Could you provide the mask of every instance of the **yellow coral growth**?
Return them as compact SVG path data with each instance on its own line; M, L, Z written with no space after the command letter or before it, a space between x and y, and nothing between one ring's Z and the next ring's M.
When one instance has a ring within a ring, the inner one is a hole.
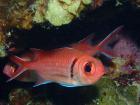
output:
M20 0L22 1L17 2L13 0L13 2L11 2L11 6L8 11L8 15L9 13L8 18L10 26L13 26L18 28L29 29L32 27L32 18L33 14L31 10L30 10L28 6L29 6L29 1L25 0Z
M74 18L79 16L80 12L84 9L85 5L91 4L92 0L36 0L36 1L32 6L33 11L34 9L35 15L33 18L33 21L37 23L46 22L44 21L49 21L52 25L57 26L61 26L61 25L70 23Z

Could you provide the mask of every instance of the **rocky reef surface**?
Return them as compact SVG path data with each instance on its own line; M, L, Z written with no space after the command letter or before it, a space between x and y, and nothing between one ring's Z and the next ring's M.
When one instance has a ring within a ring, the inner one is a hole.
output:
M80 89L79 93L84 93L81 95L88 95L88 97L83 97L85 98L89 98L88 102L83 102L82 96L77 97L82 99L81 100L75 99L76 100L71 100L71 98L72 96L68 97L69 102L67 102L68 105L139 105L140 99L140 84L135 81L131 81L129 84L130 80L128 79L132 79L131 77L132 73L131 75L123 75L116 79L117 80L112 80L108 77L106 76L101 79L96 85L88 87L89 88L85 88L87 87ZM32 94L30 93L34 92L29 89L25 89L20 88L12 90L9 94L9 104L12 105L65 105L67 103L59 103L59 102L63 100L60 97L62 94L62 98L64 98L63 95L67 93L65 92L59 88L54 91L56 91L59 93L54 93L55 95L60 94L61 94L59 97L55 97L56 98L59 100L58 103L57 102L54 102L48 98L47 92L45 93L44 93L43 97L41 97L36 94ZM135 73L137 74L133 74L133 79L140 75L140 73ZM126 83L122 83L122 81L124 82ZM99 92L94 92L96 91L98 91ZM54 97L50 97L53 98L55 98ZM21 99L22 96L22 101ZM121 79L121 83L120 81ZM90 92L89 90L90 88ZM91 92L92 90L93 92Z

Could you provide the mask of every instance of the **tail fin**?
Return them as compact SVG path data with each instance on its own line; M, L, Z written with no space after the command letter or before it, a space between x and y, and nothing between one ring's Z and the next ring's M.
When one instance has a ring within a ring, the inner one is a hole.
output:
M23 59L16 56L11 56L10 59L11 61L18 65L18 68L15 68L14 71L10 71L9 69L9 72L12 72L11 78L8 80L6 81L8 82L14 79L24 72L25 71L27 70L26 65L27 63L28 62Z

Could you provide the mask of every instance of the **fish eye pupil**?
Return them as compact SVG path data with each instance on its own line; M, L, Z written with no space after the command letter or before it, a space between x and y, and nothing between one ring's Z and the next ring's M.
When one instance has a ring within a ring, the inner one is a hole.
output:
M85 72L91 72L91 64L87 63L89 64L86 64L84 70L85 68Z

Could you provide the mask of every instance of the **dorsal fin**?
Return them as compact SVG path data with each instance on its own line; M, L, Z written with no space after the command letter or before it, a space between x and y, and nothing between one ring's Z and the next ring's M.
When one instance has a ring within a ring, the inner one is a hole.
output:
M78 42L80 44L87 44L91 43L92 38L93 40L94 35L88 35L87 37L83 39Z
M110 43L113 38L118 34L120 33L123 28L123 26L120 26L117 28L112 32L103 40L98 44L94 46L90 45L92 44L90 43L93 37L93 35L90 35L85 38L77 43L71 45L71 47L79 50L89 54L89 55L93 55L97 52L99 51L104 53L104 54L112 56L113 55L112 52L109 51L105 49L102 49L109 44L107 43Z
M87 37L81 40L77 43L72 44L69 46L75 49L80 50L80 51L88 53L90 55L92 55L93 52L90 51L93 51L93 46L91 45L92 41L94 35L88 35Z
M104 54L105 55L110 58L114 57L114 55L112 51L107 48L105 48L113 39L116 40L117 40L117 35L121 33L124 26L120 26L117 28L112 32L98 44L97 45L96 47L95 45L95 50L100 52Z
M113 37L121 32L124 26L120 26L117 28L112 32L103 40L95 47L100 48L101 48L106 45L108 44L108 41L109 43L112 38L113 40Z

